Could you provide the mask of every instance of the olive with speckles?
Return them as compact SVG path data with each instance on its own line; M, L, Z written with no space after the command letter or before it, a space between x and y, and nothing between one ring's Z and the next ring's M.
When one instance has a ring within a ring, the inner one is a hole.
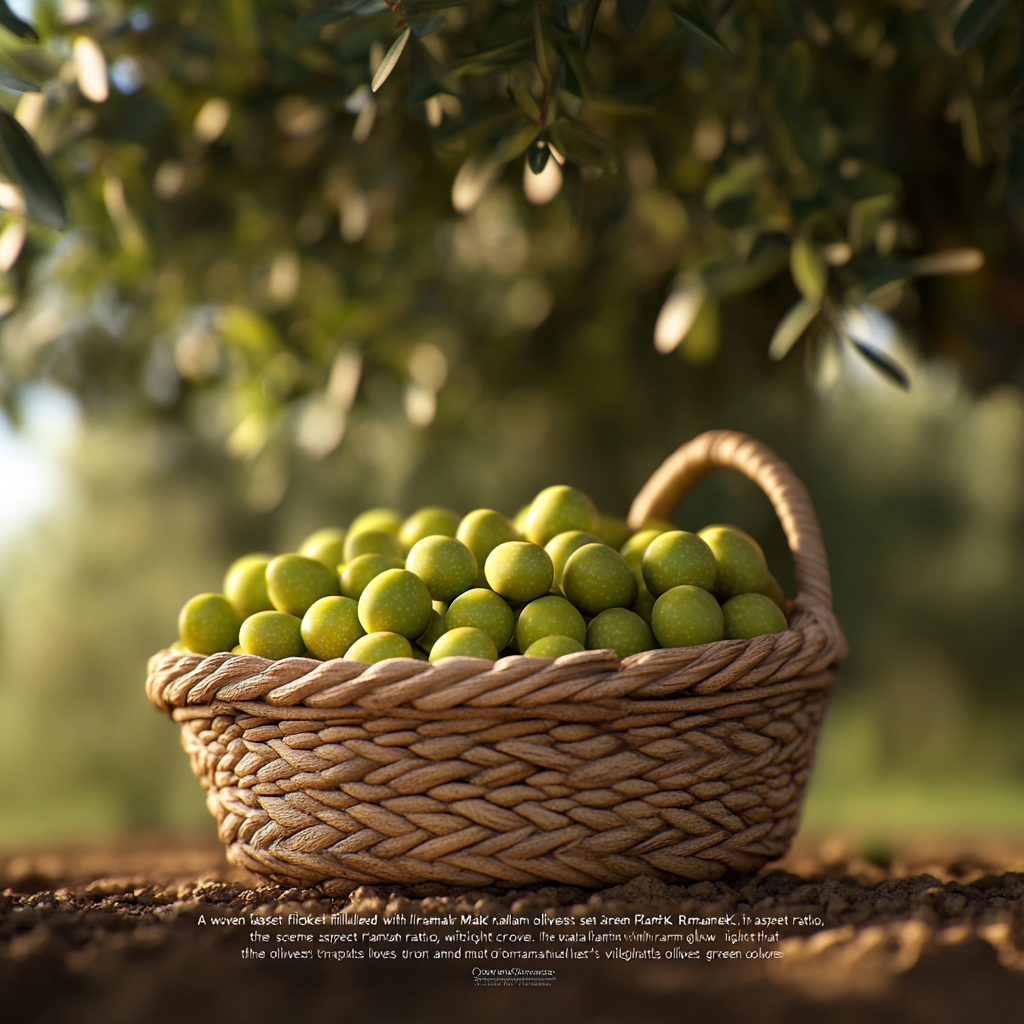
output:
M515 625L514 613L505 600L492 590L481 588L474 588L456 597L451 603L445 615L446 628L473 627L482 629L490 635L499 651L504 649L509 643L514 633Z
M553 581L553 568L550 556L542 547L527 541L514 541L501 544L494 548L488 556L484 566L486 580L490 588L510 602L524 604L549 592Z
M446 631L434 644L430 653L429 660L434 663L443 658L456 656L482 658L492 662L497 660L498 651L490 634L481 629L473 627L459 627Z
M708 544L714 554L717 565L717 573L713 589L716 596L725 600L743 593L763 592L769 585L770 573L762 550L755 540L739 528L727 525L713 525L700 530L698 536Z
M580 611L565 599L554 595L547 595L531 602L522 609L516 627L516 646L523 653L538 640L548 635L560 635L569 637L583 645L586 637L586 624Z
M179 614L178 625L180 641L192 652L208 655L214 653L231 651L238 642L239 628L242 624L242 617L232 603L223 594L207 593L195 596L186 603Z
M477 577L478 566L472 552L459 540L452 536L431 535L417 542L410 551L406 559L406 569L420 577L428 588L432 599L450 602L460 594L474 587Z
M305 646L312 655L323 660L342 658L352 644L366 633L359 621L357 602L347 597L339 596L328 596L317 601L307 610L301 622L301 635Z
M771 598L761 594L750 593L736 596L726 601L722 607L726 639L751 639L757 636L785 631L788 625L786 617Z
M374 508L365 511L357 516L350 525L348 532L351 535L370 530L380 530L397 536L403 522L403 517L398 511L390 508Z
M240 646L245 654L256 655L273 660L304 655L306 650L301 633L301 620L297 617L280 611L262 611L248 617L242 625L239 636Z
M456 537L471 550L482 572L489 553L500 544L521 539L520 533L509 519L496 511L488 509L477 509L467 514L459 524Z
M392 658L413 658L414 654L412 646L407 638L397 633L387 631L371 632L355 641L345 654L344 660L356 661L371 664Z
M524 521L523 533L527 540L540 545L545 545L557 534L572 530L580 530L598 535L601 526L600 515L592 500L580 490L568 486L558 485L543 489L534 499Z
M346 537L346 531L339 528L330 527L316 531L304 540L297 553L320 562L333 571L345 561L344 554L344 544Z
M671 589L657 598L652 612L651 625L655 638L662 647L680 647L700 645L721 640L724 636L724 619L721 607L709 592L691 585L684 585Z
M644 552L641 565L644 582L652 595L656 597L676 586L691 585L710 591L714 584L717 572L717 563L714 555L707 543L695 534L679 530L662 533L653 539Z
M367 633L386 632L397 633L413 641L423 634L430 622L432 607L430 594L425 583L413 573L402 569L389 569L375 577L364 589L358 601L358 618Z
M588 544L601 543L600 537L586 531L574 530L558 534L545 545L545 549L551 558L553 567L553 590L559 594L563 593L561 582L566 562L575 551Z
M651 528L639 531L628 539L620 549L620 553L629 565L635 576L639 585L645 585L642 572L642 560L647 548L654 539L665 531Z
M224 594L243 617L265 610L273 610L274 606L270 599L267 588L266 569L273 557L272 555L253 554L244 556L233 563L226 574L224 581Z
M638 582L622 555L604 544L589 544L580 548L570 556L566 563L562 579L562 588L567 599L585 614L594 615L610 607L630 607L636 599L638 592Z
M349 562L362 555L372 553L381 554L396 558L401 558L405 552L395 534L382 530L368 530L357 533L350 532L345 541L343 550L345 563Z
M266 575L268 594L276 610L301 618L313 603L323 597L340 594L340 584L338 573L329 569L320 562L298 554L290 553L275 557L267 566Z
M368 553L356 557L342 567L340 574L341 594L356 601L360 597L367 584L378 575L388 569L403 568L403 561L393 556L376 553Z
M451 537L455 537L459 522L459 516L449 509L438 507L425 507L416 511L403 522L398 532L398 539L407 551L419 541L429 536L437 535Z
M550 635L541 638L534 642L523 654L528 657L556 658L585 650L584 646L576 640L570 637L559 635Z
M616 607L602 611L592 619L587 628L586 639L586 649L613 649L620 659L658 647L650 627L641 616L626 608Z

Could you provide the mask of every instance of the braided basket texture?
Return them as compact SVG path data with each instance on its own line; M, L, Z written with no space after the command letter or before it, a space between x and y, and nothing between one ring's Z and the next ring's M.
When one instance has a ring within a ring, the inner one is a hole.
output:
M780 518L793 553L798 589L785 633L691 647L649 651L620 660L611 651L587 651L558 658L444 659L433 665L412 659L393 659L370 666L348 661L160 652L150 660L146 690L151 701L182 725L182 739L232 862L283 883L317 886L327 894L343 894L360 884L437 882L459 886L519 886L544 881L598 887L646 874L670 879L717 879L729 869L751 872L785 853L796 827L819 726L846 642L831 607L831 591L823 542L807 492L790 468L761 443L733 431L712 431L681 447L653 476L632 505L629 520L634 529L651 517L668 518L688 487L712 466L733 467L762 486Z

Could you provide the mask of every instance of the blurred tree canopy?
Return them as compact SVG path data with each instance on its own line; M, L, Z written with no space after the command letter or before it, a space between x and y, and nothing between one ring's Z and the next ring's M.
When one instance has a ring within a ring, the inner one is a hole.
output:
M0 4L0 314L0 397L13 416L24 384L48 378L80 395L87 409L173 418L249 466L255 508L279 502L293 451L321 460L337 450L365 409L396 408L415 429L436 429L467 415L487 387L507 389L555 366L562 400L610 416L617 386L642 352L765 375L797 343L817 375L848 348L896 383L908 383L892 323L927 356L950 359L979 387L1021 380L1024 296L1024 38L1021 5L1006 0L586 0L578 2L411 0L183 0L174 4L39 0ZM373 447L373 419L364 419L363 445ZM588 371L597 353L612 374Z

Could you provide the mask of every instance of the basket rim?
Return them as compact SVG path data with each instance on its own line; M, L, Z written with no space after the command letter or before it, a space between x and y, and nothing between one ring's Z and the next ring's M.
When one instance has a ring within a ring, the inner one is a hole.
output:
M347 708L358 714L404 711L422 716L479 713L502 707L524 714L550 713L556 705L571 716L567 708L625 702L646 709L668 697L678 702L749 691L759 694L769 688L819 676L849 653L844 636L832 607L831 585L823 540L810 496L792 469L764 444L738 431L714 430L697 436L668 457L639 492L628 517L634 528L652 514L670 515L690 487L712 468L727 467L740 471L765 491L782 523L794 561L799 592L791 603L789 629L747 640L723 640L685 648L659 648L619 659L612 650L588 650L552 659L514 655L495 661L463 657L442 658L433 664L410 658L387 659L374 665L340 659L325 661L302 657L271 661L260 656L161 651L149 660L146 691L154 706L177 717L186 709L207 706L219 712L278 714L289 708L318 713Z
M692 647L655 649L619 659L612 650L587 650L552 659L513 655L493 663L480 658L452 657L430 663L408 658L393 658L371 665L337 658L326 662L301 656L273 661L254 655L214 654L209 656L166 649L150 658L146 689L151 702L166 713L205 707L214 713L267 714L342 712L392 714L399 710L425 716L472 712L483 716L503 707L537 717L570 705L579 710L589 704L655 709L658 704L714 700L714 707L731 700L757 699L776 687L799 688L802 680L811 683L847 654L834 614L820 607L802 610L797 602L793 626L785 631L744 640L724 640Z

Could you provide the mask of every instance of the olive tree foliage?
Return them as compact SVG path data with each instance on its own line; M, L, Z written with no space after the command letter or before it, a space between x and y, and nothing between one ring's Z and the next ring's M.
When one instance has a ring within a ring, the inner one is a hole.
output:
M0 203L6 210L0 235L0 392L13 415L20 386L44 377L76 391L89 408L176 418L265 476L299 451L316 460L332 455L370 409L393 405L416 429L433 429L441 407L457 418L489 387L504 387L532 372L555 375L565 394L612 350L622 375L643 355L688 364L754 362L765 375L796 346L816 372L839 352L855 353L893 383L908 386L908 373L876 314L884 311L928 355L950 356L981 384L1016 377L1024 315L1019 297L1024 210L1022 11L1015 0L586 0L577 3L524 0L202 0L171 3L38 0L0 5ZM256 504L272 505L281 487L267 485Z

